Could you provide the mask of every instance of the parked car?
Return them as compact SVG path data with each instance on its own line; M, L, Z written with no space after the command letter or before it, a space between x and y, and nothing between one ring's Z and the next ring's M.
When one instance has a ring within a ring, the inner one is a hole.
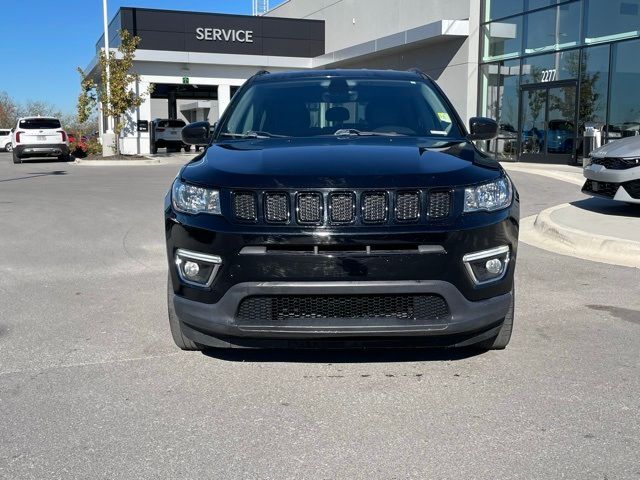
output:
M470 134L437 84L421 72L331 70L269 74L264 71L248 80L234 98L217 125L206 152L183 167L165 197L165 222L169 272L167 297L169 322L175 343L185 351L209 347L322 347L329 340L366 345L410 344L448 346L478 345L481 349L502 349L509 343L514 319L514 274L518 242L519 196L500 164L475 148L474 141L495 139L498 127L494 120L476 117L470 121ZM208 141L210 124L202 121L183 128L184 143L198 145Z
M590 157L586 160L583 172L586 180L581 192L589 195L607 198L632 204L640 204L640 135L616 140L592 151Z
M182 129L187 125L183 120L167 119L156 119L151 122L152 135L151 133L151 150L153 154L157 153L159 148L165 148L169 151L179 151L184 148L185 151L190 151L190 146L182 143L181 133Z
M2 149L8 152L12 152L11 133L11 129L7 128L0 128L0 149Z
M16 164L21 164L23 159L31 157L46 157L55 156L60 160L65 161L69 159L69 148L67 134L62 128L60 120L56 118L40 117L25 117L19 119L12 136L12 144L13 162Z

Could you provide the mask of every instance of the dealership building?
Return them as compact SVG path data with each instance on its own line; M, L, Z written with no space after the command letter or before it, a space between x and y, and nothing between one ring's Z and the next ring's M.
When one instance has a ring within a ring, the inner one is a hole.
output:
M118 31L125 28L141 39L134 66L141 81L131 87L142 92L152 83L155 90L127 119L120 141L124 153L149 153L150 135L145 123L155 118L179 118L188 122L205 119L215 123L235 92L250 76L261 70L274 71L334 68L366 68L399 69L419 68L439 83L464 120L479 114L496 119L500 125L500 138L485 145L489 152L502 160L574 163L582 156L585 126L601 129L603 141L640 134L640 0L288 0L259 17L127 8L120 9L109 25L110 48L118 47ZM97 55L86 71L99 78ZM101 119L101 131L106 138L107 124ZM104 44L101 38L96 45L97 52Z

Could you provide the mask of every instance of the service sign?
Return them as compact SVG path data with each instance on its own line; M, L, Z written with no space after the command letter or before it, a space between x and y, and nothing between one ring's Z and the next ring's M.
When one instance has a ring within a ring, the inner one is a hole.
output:
M218 14L123 7L120 11L120 21L113 22L111 37L118 39L117 28L125 29L140 38L139 50L172 51L240 55L295 57L304 57L311 58L324 54L325 27L323 21L316 20Z
M214 28L210 28L198 27L196 30L196 36L197 40L206 41L219 41L247 43L253 43L253 31L249 30L237 30Z

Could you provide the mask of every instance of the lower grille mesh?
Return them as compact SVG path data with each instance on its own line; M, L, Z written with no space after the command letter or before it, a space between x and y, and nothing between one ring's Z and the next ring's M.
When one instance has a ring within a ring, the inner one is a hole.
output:
M449 316L449 307L442 296L430 294L402 295L296 295L288 296L280 295L247 297L241 302L237 314L237 320L241 323L265 323L299 319L393 319L418 321L443 319Z

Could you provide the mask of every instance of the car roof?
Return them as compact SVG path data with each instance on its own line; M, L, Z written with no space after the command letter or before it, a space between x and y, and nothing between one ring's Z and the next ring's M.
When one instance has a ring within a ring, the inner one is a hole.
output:
M56 117L42 116L30 116L26 117L22 117L18 119L19 121L28 120L38 119L49 120L60 120Z
M272 73L265 72L254 77L252 81L259 82L264 82L303 79L316 78L334 78L338 77L356 79L354 78L365 79L415 80L425 78L420 72L411 70L407 71L387 70L357 69L332 69L330 70L314 70L292 71Z

